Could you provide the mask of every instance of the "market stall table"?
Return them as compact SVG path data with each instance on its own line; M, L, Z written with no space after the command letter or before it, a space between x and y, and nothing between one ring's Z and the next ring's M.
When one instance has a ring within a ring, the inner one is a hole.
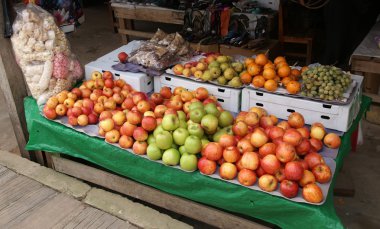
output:
M364 39L357 48L356 48L351 57L351 70L356 73L360 73L361 75L365 76L364 90L367 94L366 95L371 97L374 102L380 103L380 97L378 94L380 83L380 49L375 41L375 37L380 35L380 20L373 27Z
M124 150L105 143L101 138L90 137L52 121L47 120L41 115L34 99L27 97L24 102L30 138L27 146L27 150L42 150L64 154L91 162L115 173L155 188L167 193L231 212L253 219L259 219L274 224L283 228L344 228L335 211L333 200L333 188L336 181L337 173L335 173L325 204L319 206L294 202L240 186L231 184L202 175L198 171L190 173L186 172L144 159ZM338 156L336 160L337 172L342 166L344 157L351 151L350 138L371 102L370 98L363 96L359 114L348 132L344 134Z

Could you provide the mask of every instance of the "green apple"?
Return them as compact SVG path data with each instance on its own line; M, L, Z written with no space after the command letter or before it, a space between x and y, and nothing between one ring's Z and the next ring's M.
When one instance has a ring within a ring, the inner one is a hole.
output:
M154 131L153 132L153 136L155 137L160 133L164 131L165 131L162 127L162 125L158 125Z
M192 135L186 138L184 146L186 151L191 154L196 154L200 152L202 148L202 143L199 137Z
M180 127L181 128L185 128L186 130L188 125L187 122L185 120L180 120L179 128Z
M217 82L222 85L225 85L227 83L227 79L225 77L221 76L217 78Z
M222 112L221 112L219 117L218 118L218 123L220 127L225 127L233 124L234 119L232 114L228 111L224 111Z
M188 125L188 131L190 135L193 135L198 137L201 138L204 136L204 131L200 124L196 123L192 123Z
M196 156L192 154L183 154L181 158L180 159L180 166L183 170L188 171L195 171L197 168L197 163L198 161Z
M221 69L218 67L213 67L209 69L211 75L213 79L214 79L218 78L221 74Z
M176 149L171 148L166 150L165 150L162 156L162 160L164 164L172 166L177 165L179 164L180 158L180 154L178 150Z
M186 154L184 153L188 153L187 152L184 145L183 145L179 147L179 151L181 155Z
M201 108L203 109L204 106L202 102L198 101L194 102L192 102L189 107L189 109L190 111L194 109Z
M245 66L241 63L239 62L235 62L231 64L231 65L235 71L239 73L243 71L244 67Z
M221 63L225 63L229 61L228 60L227 56L218 56L217 58L217 62Z
M221 66L220 67L223 72L228 68L231 66L227 63L223 63L219 65Z
M167 131L172 131L178 128L179 126L179 120L177 116L178 115L172 114L168 114L164 116L161 124L163 129Z
M170 132L166 131L162 131L155 137L156 141L156 144L159 148L164 150L167 149L171 148L173 143L173 138Z
M230 67L231 68L228 68L224 71L223 76L228 80L234 79L232 78L236 76L236 73L234 69Z
M173 137L174 141L177 145L184 145L186 139L189 135L189 133L187 129L181 128L176 129L173 133Z
M208 65L208 69L215 68L219 68L220 65L219 62L215 61L213 61Z
M218 127L218 118L215 116L211 114L208 114L203 117L201 122L201 126L207 134L212 134L216 132Z
M160 148L154 143L150 144L149 144L147 148L147 157L152 160L158 160L162 158L162 152Z
M200 123L203 116L206 115L206 111L202 108L196 108L198 109L194 109L189 112L189 114L190 120L196 123Z
M241 83L240 77L233 77L233 79L231 79L228 83L229 86L234 87L241 87L242 85L242 81Z
M228 134L233 136L234 134L232 129L232 125L225 127L221 130L223 130Z
M211 114L215 116L215 117L219 117L220 116L220 112L217 108L216 104L214 103L208 103L204 108L207 114Z
M213 135L212 140L215 142L219 142L219 140L222 135L227 133L226 130L222 129L218 131Z
M202 148L208 143L210 142L207 138L203 138L201 139L202 147Z
M178 112L177 110L177 115L180 121L182 120L186 121L186 115L184 111L180 110Z
M148 145L155 143L155 138L153 134L149 134L147 141Z
M213 75L212 77L210 70L208 70L204 71L204 72L201 78L203 79L201 80L208 81L213 79Z

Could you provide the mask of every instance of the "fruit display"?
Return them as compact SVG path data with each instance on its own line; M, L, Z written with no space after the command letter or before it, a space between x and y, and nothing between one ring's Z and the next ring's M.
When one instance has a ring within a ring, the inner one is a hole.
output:
M303 83L302 88L301 95L309 97L332 101L333 100L339 100L343 98L343 94L348 88L351 84L352 80L350 74L345 73L340 69L334 66L322 66L324 65L310 68L302 73L302 77Z
M313 124L310 129L305 125L303 116L299 113L295 112L289 115L288 120L280 121L274 116L269 114L263 109L259 107L253 107L247 112L240 112L236 117L232 128L232 133L225 133L205 145L201 153L202 157L198 163L198 168L202 174L218 177L217 170L220 178L235 183L250 187L257 185L261 190L268 192L278 191L283 196L290 199L302 195L303 199L310 203L321 203L324 199L323 192L319 184L327 184L331 179L333 174L330 167L326 164L325 160L319 153L323 147L323 143L328 147L339 148L341 141L339 136L334 133L327 133L323 125L319 123Z
M328 133L322 124L318 123L313 124L310 129L306 126L302 115L295 112L290 115L287 121L279 121L278 118L259 107L252 107L249 112L241 112L235 117L229 112L224 110L205 88L200 87L191 92L182 87L177 87L172 90L167 87L162 87L159 93L154 93L149 96L141 92L136 91L127 83L120 79L114 80L111 72L105 71L104 73L92 72L92 79L84 82L81 86L70 91L62 91L48 100L42 111L45 117L53 120L67 117L67 124L72 127L92 125L97 129L96 135L104 138L106 142L130 151L137 155L190 172L199 169L201 173L229 181L235 181L246 187L258 185L262 191L271 192L278 190L284 197L291 198L302 193L305 200L311 203L319 203L323 201L323 192L319 193L318 183L325 184L331 180L332 170L326 163L320 153L324 144L331 148L339 148L342 140L334 133Z
M244 70L244 64L237 61L233 61L232 57L215 54L210 54L205 57L201 58L197 61L194 61L183 64L177 64L171 69L175 75L177 75L197 80L211 82L215 84L223 85L238 88L244 86L239 76Z

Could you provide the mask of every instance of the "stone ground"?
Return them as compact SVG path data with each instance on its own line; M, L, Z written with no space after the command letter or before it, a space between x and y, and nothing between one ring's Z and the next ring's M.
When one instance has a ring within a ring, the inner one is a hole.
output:
M364 120L362 123L363 129L364 141L363 145L359 146L356 152L350 153L345 159L345 168L349 169L353 185L356 191L354 197L342 197L336 196L334 199L337 212L344 224L348 228L380 228L380 194L380 166L380 155L380 126L371 123ZM88 63L120 46L121 42L120 36L114 33L111 25L106 5L90 3L92 4L85 8L86 21L76 32L69 35L70 42L73 50L80 60L82 64ZM0 149L17 153L19 152L13 131L11 131L11 126L9 118L2 94L0 92L0 131ZM154 25L140 23L136 25L154 28ZM160 27L166 30L172 30L172 28L164 27Z

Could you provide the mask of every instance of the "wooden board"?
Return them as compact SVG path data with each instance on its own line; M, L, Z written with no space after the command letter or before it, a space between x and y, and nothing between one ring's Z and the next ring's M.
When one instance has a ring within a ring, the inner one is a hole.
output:
M85 165L66 159L60 157L56 155L52 155L55 170L69 175L101 186L118 192L147 202L180 214L212 225L221 228L268 228L257 223L229 213L179 197L172 195L166 193L153 188L125 178Z
M369 73L373 73L378 74L380 73L380 62L374 61L373 60L375 59L365 60L352 58L351 63L351 70L354 71Z

